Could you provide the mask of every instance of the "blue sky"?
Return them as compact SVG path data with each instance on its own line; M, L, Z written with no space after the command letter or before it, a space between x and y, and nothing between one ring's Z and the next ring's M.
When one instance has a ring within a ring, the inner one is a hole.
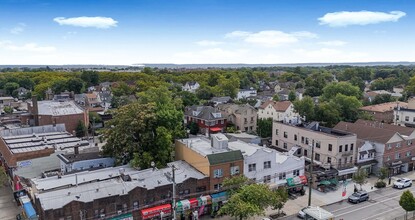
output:
M73 0L69 1L53 0L0 0L0 64L109 64L166 63L188 64L193 63L287 63L334 62L407 61L415 61L415 3L410 0L346 0L342 1L328 0L257 0L253 1L239 0L195 0L191 1L159 0Z

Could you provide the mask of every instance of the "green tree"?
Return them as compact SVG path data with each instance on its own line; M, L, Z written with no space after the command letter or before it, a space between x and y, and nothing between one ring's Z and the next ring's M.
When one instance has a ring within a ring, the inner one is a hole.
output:
M257 133L260 137L264 138L271 137L272 135L272 127L273 123L272 118L268 118L266 119L258 119L257 124Z
M237 175L239 176L234 176L230 178L226 178L223 182L223 188L227 190L229 196L231 196L236 193L240 192L242 186L249 184L249 180L246 176L242 175Z
M284 206L285 204L288 200L288 192L286 188L285 187L281 187L279 188L273 192L275 194L271 197L273 198L272 203L271 205L274 210L278 210L278 214L279 214L281 210Z
M234 77L229 78L221 77L218 83L218 87L221 95L226 96L230 96L231 98L235 98L238 92L239 86L240 86L240 82L238 78Z
M372 102L373 105L378 104L390 102L396 101L396 99L390 94L378 94L380 95L376 95Z
M280 101L280 97L278 93L274 95L273 96L272 100L275 101Z
M212 91L212 88L210 87L200 87L200 88L196 90L196 94L197 98L201 99L202 100L210 100L213 96L214 98L214 95Z
M294 104L294 109L297 113L303 117L306 117L306 121L310 121L314 120L315 116L315 105L313 100L310 96L306 96L301 100L295 100L293 104Z
M94 71L83 71L81 74L80 78L85 82L88 87L98 85L99 80L99 76L98 72Z
M123 96L127 96L133 94L133 90L129 85L124 82L118 82L118 84L117 86L112 88L112 91L113 95L118 97Z
M316 109L316 115L315 119L318 121L322 122L324 126L330 127L334 127L341 119L341 116L337 105L336 105L332 102L322 102L324 103L320 103Z
M288 100L292 102L295 101L296 97L296 94L294 90L291 90L288 96Z
M352 181L355 182L355 183L360 185L360 189L362 190L362 185L366 184L367 182L367 174L365 170L364 169L360 169L353 174Z
M384 167L382 167L379 171L378 175L379 181L383 182L388 176L389 172L388 168Z
M10 114L13 113L13 107L9 106L4 106L3 110L6 114Z
M190 132L190 134L195 135L197 135L199 132L199 127L197 123L195 122L191 122L189 126Z
M266 184L251 184L242 186L239 192L235 193L231 196L226 204L219 210L219 214L223 214L232 216L241 220L249 218L258 215L262 215L267 207L272 204L273 198L273 193Z
M342 120L346 121L350 121L353 122L357 120L358 116L359 108L363 106L362 105L361 101L359 100L354 96L348 96L341 94L337 94L331 101L333 106L337 106L337 109L342 117Z
M14 82L9 82L5 84L4 87L3 87L7 95L12 95L13 91L14 91L19 88L19 84Z
M199 100L196 95L196 94L186 91L181 91L179 94L181 97L184 106L190 106L199 104Z
M362 93L359 87L353 86L351 83L347 82L334 82L329 84L323 88L323 92L321 97L323 101L324 100L328 101L336 97L337 94L341 94L347 96L353 96L357 98L358 100L362 97Z
M415 199L411 191L407 190L402 193L402 194L399 201L400 206L406 211L405 219L407 219L407 215L409 211L415 211Z
M5 186L6 182L7 184L8 179L7 174L6 174L3 166L0 166L0 188L4 186Z
M61 94L59 93L66 91L64 90L68 90L68 80L64 79L59 79L61 80L57 80L52 83L52 88L51 86L52 91L56 94Z
M67 81L67 89L69 92L73 92L72 91L76 94L79 94L83 92L84 88L84 83L81 79L77 78L72 78Z
M76 131L76 136L79 137L83 137L85 134L86 128L84 124L80 119L79 121L76 128L75 133Z

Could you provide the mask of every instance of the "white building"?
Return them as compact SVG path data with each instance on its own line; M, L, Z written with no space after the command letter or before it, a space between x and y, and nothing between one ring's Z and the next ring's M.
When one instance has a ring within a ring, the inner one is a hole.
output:
M298 157L280 153L273 149L258 146L254 144L249 144L238 140L236 141L232 141L228 143L228 148L234 150L240 150L244 157L244 175L248 178L263 183L268 183L277 186L283 185L287 183L287 179L302 176L304 175L304 163L305 165L304 157L298 158Z
M272 118L274 122L275 121L281 121L293 119L299 117L298 113L294 112L294 105L289 101L282 101L276 102L278 101L269 100L262 104L258 109L258 118L261 119Z
M377 174L380 169L382 166L383 162L384 146L380 143L378 143L370 141L363 141L362 146L358 148L357 160L357 164L356 164L359 168L360 169L365 169L366 173L370 174L372 173Z
M408 104L406 108L404 106L397 104L394 110L394 124L396 125L410 127L415 127L415 97L410 97L412 98L408 99Z
M195 93L196 91L200 86L201 85L197 82L188 82L183 86L182 87L182 91L189 91L187 92Z
M252 89L241 89L238 91L236 99L238 100L250 97L257 96L257 90L250 88Z

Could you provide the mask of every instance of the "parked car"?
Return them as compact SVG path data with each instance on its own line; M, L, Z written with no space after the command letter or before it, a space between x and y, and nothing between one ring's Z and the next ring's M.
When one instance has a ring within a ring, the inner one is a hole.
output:
M297 216L302 219L305 218L305 214L306 215L304 211L304 210L308 208L309 207L305 207L303 208L298 212Z
M367 192L365 191L359 191L352 194L352 195L348 197L348 201L352 203L359 203L363 201L367 201L369 198L369 196Z
M412 180L407 178L399 178L398 180L394 182L393 187L395 188L402 189L407 187L411 187L412 185Z

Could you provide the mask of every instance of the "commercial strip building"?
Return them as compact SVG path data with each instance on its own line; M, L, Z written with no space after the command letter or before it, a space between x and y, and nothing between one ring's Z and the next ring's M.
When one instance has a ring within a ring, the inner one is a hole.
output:
M373 153L377 156L375 158L376 162L372 160L372 164L377 163L377 165L372 167L374 173L381 167L388 167L392 176L404 172L408 172L414 170L415 162L415 146L414 142L415 136L415 128L404 127L377 122L362 120L357 120L355 123L341 122L336 125L335 128L347 132L354 132L363 145L357 148L364 148L358 152L361 153L367 148L367 153ZM373 146L372 151L369 151L368 144ZM373 152L374 149L377 152ZM372 159L374 155L371 155Z

